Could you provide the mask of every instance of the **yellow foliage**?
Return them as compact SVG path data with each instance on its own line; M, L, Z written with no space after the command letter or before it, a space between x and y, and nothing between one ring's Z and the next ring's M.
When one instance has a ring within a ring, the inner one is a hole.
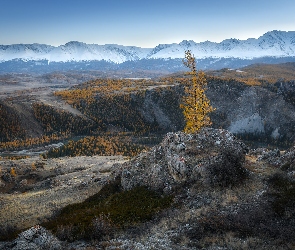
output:
M34 163L32 163L32 171L35 171L36 169L36 164Z
M258 86L262 84L256 79L252 78L248 78L241 81L248 85L253 86Z
M207 115L214 110L205 94L205 90L207 85L207 83L204 72L201 71L197 72L195 59L189 50L185 52L185 57L186 61L184 61L184 65L188 67L191 71L187 74L191 75L191 80L189 85L185 89L185 95L183 98L183 103L179 106L183 109L183 113L186 121L186 125L183 132L189 133L193 133L199 131L203 127L211 125L210 117Z
M144 149L148 149L145 146L132 143L131 138L127 137L125 138L121 136L89 136L81 139L77 141L70 140L67 144L59 148L54 148L44 155L45 158L50 157L72 156L76 156L89 155L87 156L96 155L102 155L100 156L109 155L121 155L128 156L132 157L137 155Z
M53 134L49 136L45 136L34 138L28 138L21 140L16 140L8 142L0 142L0 149L12 150L16 150L20 148L25 148L34 145L40 145L49 144L49 143L58 141L67 137L67 135L66 134L59 136L55 134Z
M10 171L11 176L16 177L16 173L15 168L12 167Z

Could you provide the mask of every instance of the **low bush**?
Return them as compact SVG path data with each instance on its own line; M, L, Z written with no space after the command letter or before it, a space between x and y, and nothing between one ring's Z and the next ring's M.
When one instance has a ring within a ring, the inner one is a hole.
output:
M1 230L0 231L0 241L7 241L15 239L17 236L21 231L15 227L14 227L10 225L0 225Z
M243 153L237 150L229 148L225 148L212 162L207 169L207 175L210 185L216 187L216 186L225 187L234 186L242 182L247 176L247 170L243 166L244 161L245 157Z
M273 209L277 214L281 216L285 214L286 211L290 210L294 211L295 203L295 181L290 179L286 174L279 173L275 173L274 175L269 178L268 182L270 190L269 193L272 198L271 200L271 204Z
M82 239L88 240L93 239L97 239L99 240L105 236L112 234L114 228L123 228L137 224L151 219L158 212L170 206L173 200L172 196L161 196L154 192L144 187L137 187L129 191L122 191L120 185L120 180L117 180L104 186L100 192L81 203L69 205L62 209L58 216L50 221L42 224L45 228L52 230L60 239L71 241Z

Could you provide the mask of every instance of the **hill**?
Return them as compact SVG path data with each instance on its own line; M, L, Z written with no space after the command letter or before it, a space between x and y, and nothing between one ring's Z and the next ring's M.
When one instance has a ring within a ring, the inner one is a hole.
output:
M250 79L252 79L253 84L257 84L259 85L264 82L275 83L279 81L295 81L295 62L288 62L290 63L274 64L254 64L244 67L236 69L227 69L229 68L219 70L209 71L206 72L207 74L224 78L232 78L241 80L245 80L246 83Z

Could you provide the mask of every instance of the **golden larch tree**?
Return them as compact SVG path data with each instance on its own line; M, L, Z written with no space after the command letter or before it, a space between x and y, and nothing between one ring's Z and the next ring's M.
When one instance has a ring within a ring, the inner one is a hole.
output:
M187 133L192 133L197 132L203 127L212 125L208 114L214 110L210 104L210 100L206 97L205 92L207 84L204 72L196 70L196 63L195 58L189 49L185 53L185 60L183 61L184 65L190 69L189 76L190 74L189 84L185 88L185 94L183 98L182 102L180 106L183 110L183 113L186 121L186 125L183 131Z

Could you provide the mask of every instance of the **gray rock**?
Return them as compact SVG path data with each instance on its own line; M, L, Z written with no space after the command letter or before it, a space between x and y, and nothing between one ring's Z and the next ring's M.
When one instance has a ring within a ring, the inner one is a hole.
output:
M20 181L19 185L20 187L27 186L28 183L27 179L22 179L24 180Z
M266 149L260 153L262 154L256 159L259 161L266 161L271 164L275 165L279 165L281 163L280 156L280 150L278 149L271 150Z
M154 190L162 191L167 194L181 184L188 182L195 182L201 178L208 179L207 169L213 164L224 163L224 157L219 156L224 150L229 148L232 154L243 162L247 148L242 142L236 139L232 134L225 130L219 129L204 128L197 134L187 134L182 132L172 133L167 133L162 142L147 152L142 153L130 161L123 164L120 172L117 171L116 175L121 174L121 184L125 190L129 190L137 186L146 186Z
M14 179L9 172L7 172L2 175L2 179L6 182L10 183L13 182Z
M4 186L7 184L3 183L5 182L0 179L0 188L6 187Z
M4 247L5 250L7 249L18 250L37 250L41 249L56 250L62 249L61 245L57 238L56 238L48 231L44 228L38 225L34 226L18 235L18 238L11 242L6 244Z

